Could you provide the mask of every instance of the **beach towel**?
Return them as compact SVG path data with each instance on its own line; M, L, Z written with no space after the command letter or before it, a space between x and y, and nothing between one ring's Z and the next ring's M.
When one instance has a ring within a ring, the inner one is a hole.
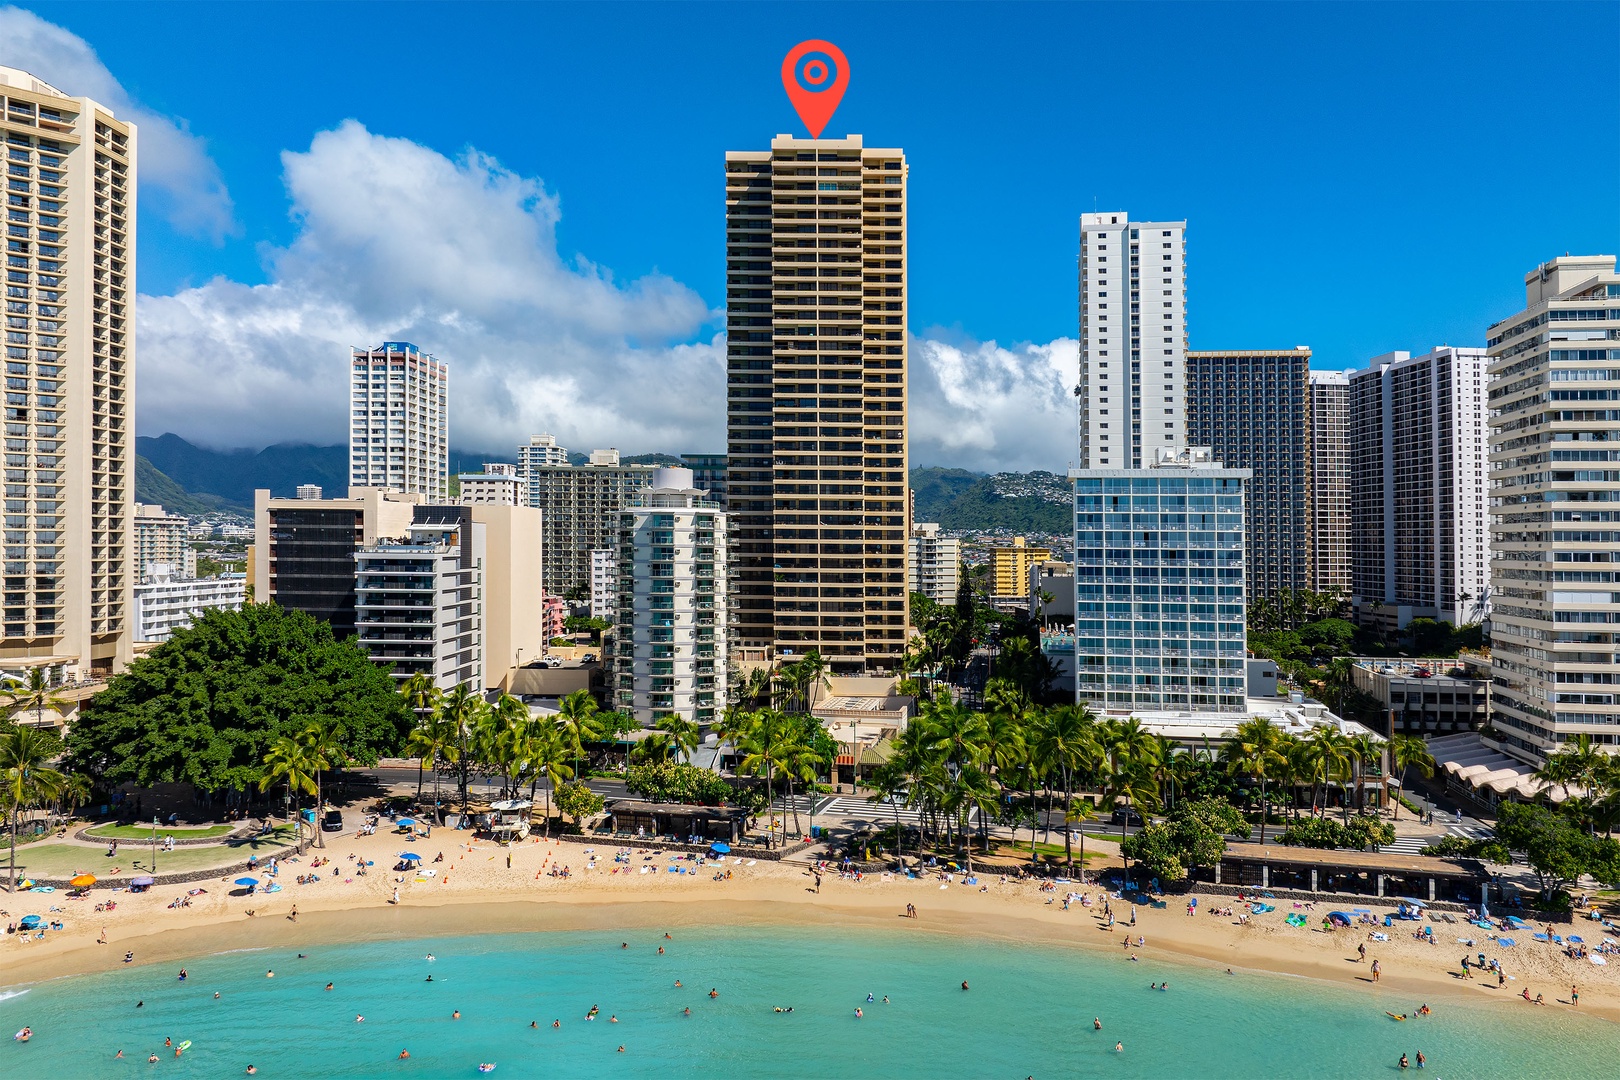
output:
M1516 946L1516 941L1511 938L1497 938L1497 946L1510 948Z
M1604 966L1608 963L1605 956L1599 954L1593 953L1588 958L1593 965Z
M1307 920L1303 914L1295 913L1291 913L1286 917L1286 921L1290 926L1301 927L1306 926Z

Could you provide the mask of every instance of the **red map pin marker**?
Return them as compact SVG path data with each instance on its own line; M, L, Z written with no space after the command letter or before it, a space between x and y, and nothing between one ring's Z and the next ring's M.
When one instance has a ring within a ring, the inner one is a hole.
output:
M835 45L821 40L807 40L794 47L784 60L782 68L783 85L796 111L813 138L819 137L839 105L849 82L848 65L844 55Z

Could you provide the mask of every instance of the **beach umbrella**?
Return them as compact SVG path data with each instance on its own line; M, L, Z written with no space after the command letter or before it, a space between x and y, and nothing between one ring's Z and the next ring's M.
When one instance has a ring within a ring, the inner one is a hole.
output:
M718 841L710 844L709 850L714 853L723 855L732 852L728 843Z
M416 824L415 820L407 817L397 818L395 823L397 826L404 827L414 826Z
M237 878L234 884L246 887L256 887L259 883L258 879L250 877Z
M70 884L75 887L83 888L95 884L98 878L91 874L81 874L74 877L70 880Z
M155 883L152 877L143 875L130 880L129 885L140 887L150 886Z
M41 916L34 914L30 914L23 917L19 922L19 928L27 930L37 927L42 920Z
M421 861L422 856L414 852L408 851L403 851L398 853L399 858L409 861Z

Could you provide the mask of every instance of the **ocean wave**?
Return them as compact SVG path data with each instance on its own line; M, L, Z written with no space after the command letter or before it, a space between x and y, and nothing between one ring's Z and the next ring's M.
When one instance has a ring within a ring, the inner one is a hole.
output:
M28 988L18 990L0 990L0 1001L2 1001L21 996L29 992Z

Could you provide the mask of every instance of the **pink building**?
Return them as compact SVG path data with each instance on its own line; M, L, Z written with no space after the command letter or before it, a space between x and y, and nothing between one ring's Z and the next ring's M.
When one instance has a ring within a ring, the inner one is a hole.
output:
M549 643L552 639L564 635L567 610L564 600L559 596L543 595L543 617L542 628L544 640Z

